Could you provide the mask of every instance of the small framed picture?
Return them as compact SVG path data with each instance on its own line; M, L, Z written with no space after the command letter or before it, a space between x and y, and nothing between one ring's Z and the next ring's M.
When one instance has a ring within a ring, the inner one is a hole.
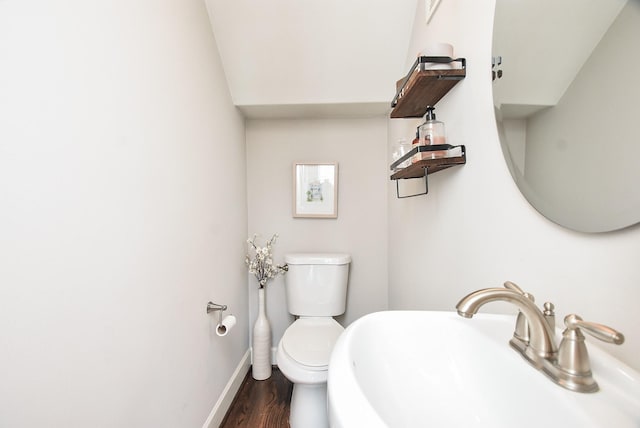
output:
M320 218L337 218L338 163L294 163L293 168L293 217Z

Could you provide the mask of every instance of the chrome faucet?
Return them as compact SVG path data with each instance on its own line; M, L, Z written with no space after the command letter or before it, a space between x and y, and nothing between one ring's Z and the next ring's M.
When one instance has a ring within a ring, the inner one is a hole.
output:
M624 336L615 330L603 325L586 322L576 315L568 315L565 319L566 328L559 349L555 342L555 316L553 304L547 302L544 306L544 312L539 309L534 302L533 296L524 292L514 283L506 281L503 288L488 288L475 291L461 299L456 306L458 314L466 318L472 318L485 303L496 301L505 301L516 305L519 311L514 334L509 344L531 364L559 385L570 390L580 392L594 392L599 389L591 373L587 350L580 327L598 339L611 343L620 344L624 342Z
M553 339L554 335L542 312L538 308L533 301L524 294L512 289L504 288L486 288L474 292L466 296L458 303L456 307L458 314L466 318L470 318L477 313L478 309L486 303L494 301L506 301L515 304L524 316L527 322L528 330L528 346L523 346L526 357L537 366L539 359L553 358L557 356L557 347ZM517 337L517 340L524 342L525 341Z

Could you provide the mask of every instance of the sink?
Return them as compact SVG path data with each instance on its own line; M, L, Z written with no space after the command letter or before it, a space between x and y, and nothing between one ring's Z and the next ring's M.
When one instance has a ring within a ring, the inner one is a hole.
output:
M420 311L387 311L367 315L355 321L342 333L333 350L328 373L328 400L330 425L334 428L423 427L529 427L552 426L575 427L640 427L640 373L627 366L587 339L592 370L601 390L594 393L580 393L567 390L555 384L529 364L508 345L515 325L515 315L476 314L473 319L465 319L452 312ZM559 329L556 337L562 337Z

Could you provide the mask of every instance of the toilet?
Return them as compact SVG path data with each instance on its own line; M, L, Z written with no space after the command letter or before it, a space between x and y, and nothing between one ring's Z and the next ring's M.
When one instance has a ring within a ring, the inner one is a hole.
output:
M351 257L347 254L319 253L286 254L284 261L290 266L285 277L285 291L288 311L298 318L287 329L279 343L276 356L278 366L284 376L294 384L291 403L289 420L291 428L325 428L329 426L327 412L327 385L328 365L334 344L344 329L333 317L345 313L348 274Z

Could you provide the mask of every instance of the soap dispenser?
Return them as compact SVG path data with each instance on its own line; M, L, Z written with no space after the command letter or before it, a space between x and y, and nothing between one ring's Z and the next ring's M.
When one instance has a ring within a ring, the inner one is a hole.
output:
M446 145L445 128L443 122L436 120L435 108L428 105L424 123L418 127L419 139L419 145ZM420 153L422 159L432 159L446 157L447 151L446 149L442 150L428 151Z

